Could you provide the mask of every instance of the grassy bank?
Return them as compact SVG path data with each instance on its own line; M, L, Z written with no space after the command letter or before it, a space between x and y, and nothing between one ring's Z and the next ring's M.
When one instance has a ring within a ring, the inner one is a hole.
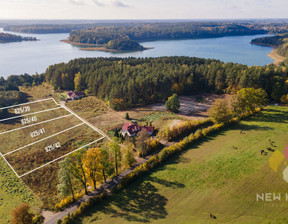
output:
M145 222L154 223L255 223L285 223L286 213L288 206L286 202L279 202L265 203L256 201L256 193L271 192L286 193L287 183L283 180L281 172L276 174L269 167L268 160L271 153L264 157L260 152L270 146L269 140L270 138L281 152L288 143L287 137L288 131L287 118L288 107L268 107L264 112L229 128L214 136L207 138L179 155L171 157L166 164L147 176L129 186L122 192L118 193L86 212L85 217L78 219L75 223L141 223ZM217 220L210 220L210 212L217 216Z

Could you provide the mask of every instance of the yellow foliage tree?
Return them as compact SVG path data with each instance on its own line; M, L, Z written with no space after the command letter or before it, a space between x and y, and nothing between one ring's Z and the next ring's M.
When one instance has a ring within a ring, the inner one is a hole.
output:
M75 74L74 82L75 90L76 91L81 91L82 87L82 76L80 72L76 73L78 74Z
M103 154L100 148L90 148L85 154L83 158L84 169L86 173L89 178L88 183L89 185L93 185L94 189L96 189L96 183L103 178L102 174L103 164L102 166Z

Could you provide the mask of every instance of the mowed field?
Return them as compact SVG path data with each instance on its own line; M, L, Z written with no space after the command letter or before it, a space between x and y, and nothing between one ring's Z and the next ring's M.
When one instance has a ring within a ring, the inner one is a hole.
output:
M161 223L165 224L218 223L268 223L288 223L287 211L288 205L285 196L288 191L288 183L283 180L282 174L285 162L278 169L277 174L269 166L269 158L273 154L266 149L270 146L269 139L274 142L275 148L282 152L284 148L288 143L288 107L270 107L265 109L262 114L256 115L224 130L192 146L182 153L171 158L162 166L148 175L142 177L122 191L117 193L85 212L85 216L78 219L75 223L95 224L114 223ZM282 200L269 202L256 201L256 193L282 193ZM210 212L218 218L210 219ZM268 152L266 156L261 154L261 150Z

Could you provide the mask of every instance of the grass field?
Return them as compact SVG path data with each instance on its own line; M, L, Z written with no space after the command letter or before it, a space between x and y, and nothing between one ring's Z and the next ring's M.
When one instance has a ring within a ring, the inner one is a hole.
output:
M38 86L29 87L25 88L26 87L20 87L20 91L21 91L27 94L29 98L28 97L29 101L33 101L37 100L51 97L55 97L55 92L54 94L53 88L52 86L46 83L44 83Z
M5 224L10 223L12 217L11 214L12 210L22 203L24 202L29 204L33 209L36 213L38 209L41 205L41 202L37 197L33 195L32 191L15 176L13 172L8 166L1 156L0 161L0 223Z
M75 223L89 223L94 224L103 223L161 223L165 224L212 223L268 223L288 223L287 214L288 203L285 199L285 194L288 193L288 184L283 180L281 172L285 166L280 166L277 174L269 166L269 158L273 152L269 152L267 156L261 155L260 150L266 150L270 146L269 139L273 140L279 151L283 152L284 147L288 144L288 107L268 107L260 114L230 127L214 136L212 136L193 146L181 154L173 157L164 165L153 172L130 185L123 191L115 194L103 202L87 211L84 217L78 219ZM282 193L284 197L282 201L266 202L256 200L256 193ZM218 218L210 219L210 212Z

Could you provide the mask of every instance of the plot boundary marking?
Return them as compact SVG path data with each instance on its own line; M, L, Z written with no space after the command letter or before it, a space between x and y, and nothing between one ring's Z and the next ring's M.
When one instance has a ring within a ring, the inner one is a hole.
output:
M46 166L67 156L77 151L95 143L105 138L105 134L103 132L92 125L65 106L58 104L54 98L48 98L46 99L45 99L19 104L6 107L0 108L0 110L5 109L7 109L23 105L42 102L44 101L53 100L55 104L60 107L58 107L49 109L28 114L23 114L22 116L25 116L39 113L46 112L62 108L68 112L70 113L70 114L41 122L23 127L15 129L0 133L0 135L8 133L14 131L48 122L57 120L65 117L72 116L72 115L84 123L79 124L54 134L47 137L31 143L27 145L20 148L14 150L3 155L0 151L1 156L8 165L16 175L19 178L23 177L33 172ZM51 161L25 173L21 175L19 175L5 157L6 156L13 153L32 145L56 136L67 131L80 126L85 124L102 136L98 139L74 150ZM18 117L13 117L5 119L0 120L0 122L6 120L15 119L21 117L21 116L16 116Z
M19 118L23 116L28 116L41 113L55 110L64 108L60 106L55 108L54 108L40 111L27 114L25 114L21 115L8 118L2 119L0 121L1 122L8 120L11 120Z

